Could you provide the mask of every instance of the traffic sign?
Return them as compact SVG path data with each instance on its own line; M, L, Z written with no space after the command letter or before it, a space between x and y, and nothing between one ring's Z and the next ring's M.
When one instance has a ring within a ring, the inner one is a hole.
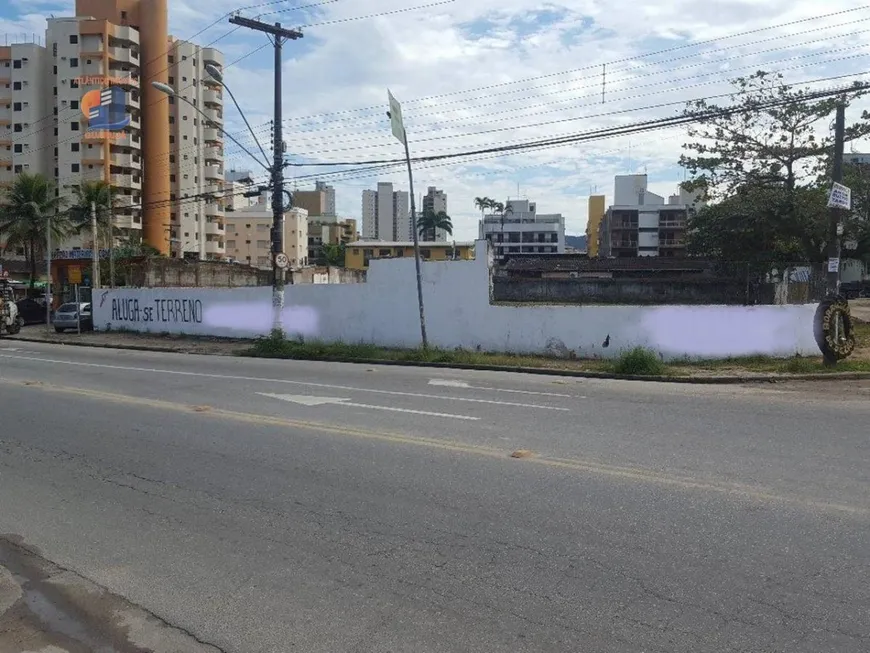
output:
M286 269L289 265L289 261L287 255L283 253L279 253L275 255L275 262L276 266L282 269Z
M69 266L67 269L68 279L69 283L75 285L82 283L82 270L80 266Z
M851 189L841 184L835 182L832 186L830 193L829 192L828 208L837 208L845 210L851 210Z

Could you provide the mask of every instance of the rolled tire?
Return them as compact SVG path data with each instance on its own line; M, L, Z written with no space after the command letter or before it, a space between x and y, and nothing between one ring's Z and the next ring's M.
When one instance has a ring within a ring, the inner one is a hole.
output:
M814 315L814 338L822 354L827 358L835 360L842 360L848 357L853 352L855 345L855 340L850 310L847 299L841 295L834 297L827 298L820 303ZM835 331L835 325L838 318L842 320L843 331L837 339Z
M20 331L22 327L23 322L23 318L19 316L13 321L13 323L8 326L7 330L9 335L17 335Z

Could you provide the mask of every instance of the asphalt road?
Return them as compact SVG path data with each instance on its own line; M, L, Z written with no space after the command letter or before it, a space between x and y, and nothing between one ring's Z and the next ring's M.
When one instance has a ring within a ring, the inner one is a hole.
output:
M841 393L769 386L713 387L577 380L540 376L141 353L0 342L0 531L204 641L232 652L590 651L594 652L863 651L870 649L870 393L860 387Z

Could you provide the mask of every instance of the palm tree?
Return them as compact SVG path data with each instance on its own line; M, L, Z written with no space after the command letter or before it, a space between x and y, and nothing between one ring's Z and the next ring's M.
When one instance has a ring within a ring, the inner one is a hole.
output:
M474 200L474 204L477 209L481 211L482 219L484 218L485 211L493 209L494 200L488 197L476 197Z
M417 224L418 233L423 241L435 241L437 233L439 229L452 236L452 219L443 211L436 213L431 209L426 209L418 219Z
M321 246L320 253L320 258L324 261L327 266L336 267L344 267L345 263L345 247L344 243L326 243Z
M45 253L47 237L50 232L53 241L59 243L72 232L68 215L59 211L63 201L55 194L54 185L44 176L40 174L20 173L3 195L0 205L0 236L4 236L7 247L15 248L19 247L23 248L30 272L30 287L32 292L37 278L37 262Z

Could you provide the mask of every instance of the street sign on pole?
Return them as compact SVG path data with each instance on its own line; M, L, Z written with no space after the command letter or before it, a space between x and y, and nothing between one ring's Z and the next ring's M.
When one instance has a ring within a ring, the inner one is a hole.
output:
M67 270L69 284L78 285L82 283L82 270L80 266L69 266Z
M392 133L401 143L405 144L405 131L403 123L402 109L400 104L388 89L388 98L390 110L390 117Z
M850 188L834 181L830 192L827 207L830 208L836 208L846 210L851 210L851 192Z
M289 260L286 254L282 252L275 255L275 264L278 268L282 269L286 269L289 264Z

